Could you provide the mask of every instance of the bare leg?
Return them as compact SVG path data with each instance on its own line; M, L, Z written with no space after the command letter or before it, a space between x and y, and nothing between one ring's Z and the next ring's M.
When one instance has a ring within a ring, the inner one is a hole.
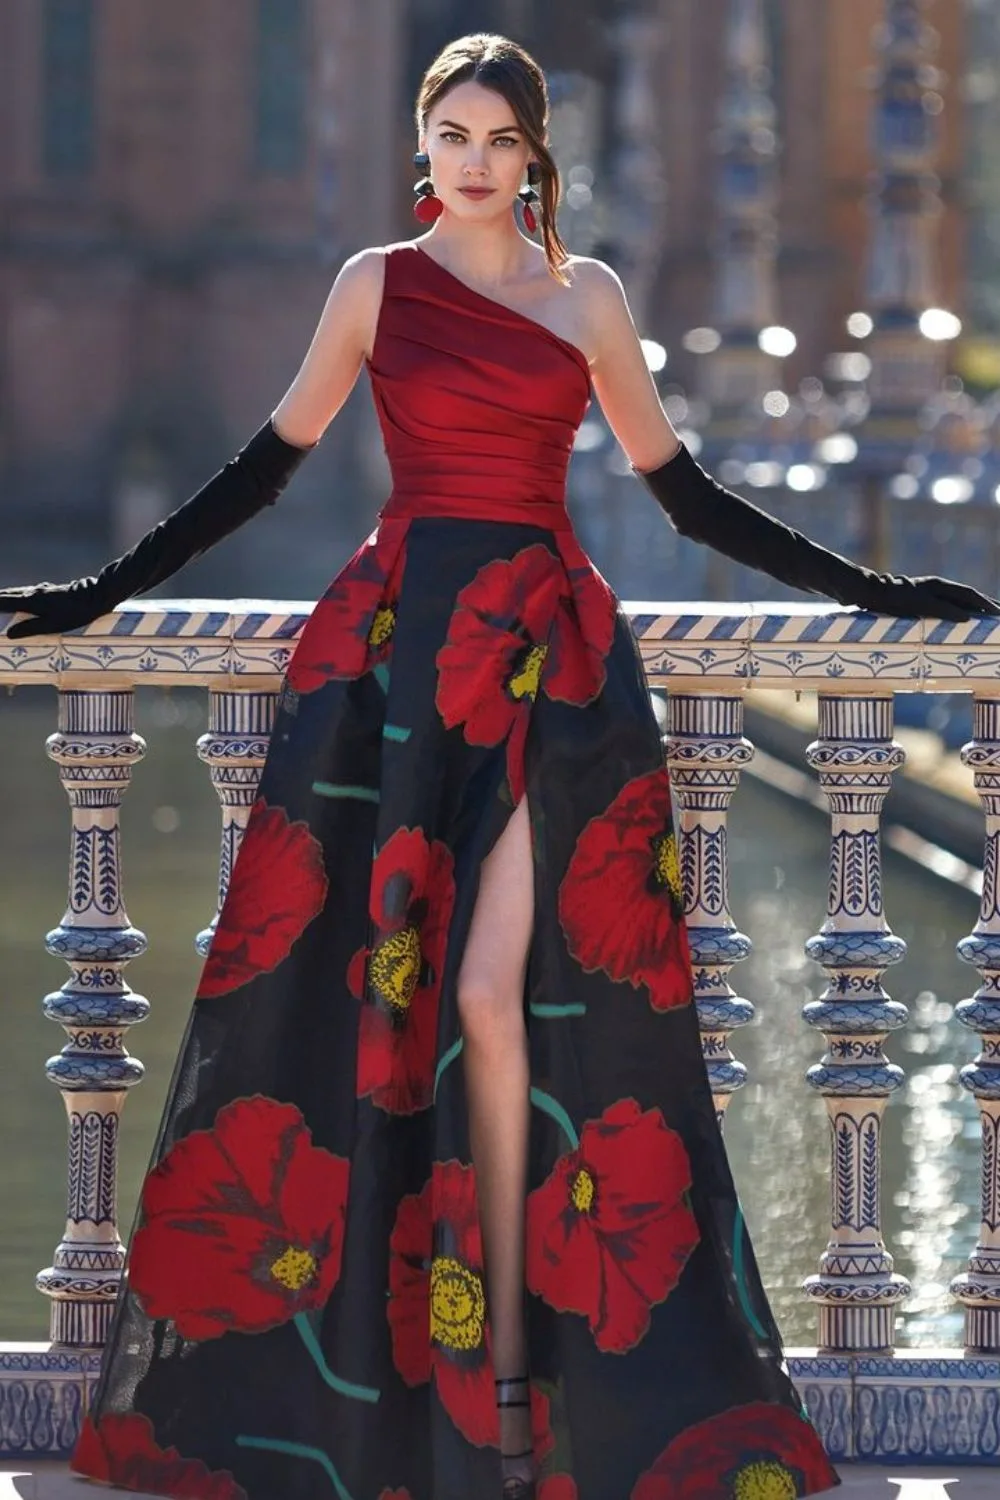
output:
M480 886L458 979L457 998L464 1040L463 1053L469 1108L470 1144L476 1172L495 1373L499 1379L527 1373L527 1347L523 1316L524 1254L524 1210L527 1182L529 1063L523 1011L525 971L533 921L533 877L527 800L523 798L482 866ZM501 1451L512 1455L531 1448L530 1410L514 1407L501 1409ZM532 1473L529 1458L517 1466L505 1465L505 1472ZM516 1394L527 1396L526 1386Z

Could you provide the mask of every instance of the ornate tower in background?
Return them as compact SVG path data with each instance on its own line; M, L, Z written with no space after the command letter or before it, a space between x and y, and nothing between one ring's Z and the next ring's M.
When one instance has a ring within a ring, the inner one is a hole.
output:
M624 7L608 28L609 39L617 55L618 74L613 103L614 131L611 154L615 194L608 236L640 335L647 334L652 311L651 298L662 255L667 201L667 186L660 143L658 80L662 73L667 26L663 16L644 4Z
M771 76L762 0L731 0L725 47L725 78L714 142L718 154L716 203L718 216L712 232L712 286L708 325L722 340L700 364L699 394L709 402L717 431L726 430L780 381L781 361L760 348L759 335L778 321L777 253L778 249L778 195L776 109L770 92Z
M933 59L939 39L924 17L929 0L888 0L885 21L878 42L881 58L878 98L873 121L873 154L876 174L870 199L871 231L866 265L865 306L875 325L865 349L872 361L869 389L872 406L867 431L871 440L879 433L891 439L899 422L907 424L906 441L912 440L913 423L922 406L939 389L944 369L943 344L921 332L921 315L937 301L936 249L941 212L940 181L934 171L940 142L936 120L942 106Z

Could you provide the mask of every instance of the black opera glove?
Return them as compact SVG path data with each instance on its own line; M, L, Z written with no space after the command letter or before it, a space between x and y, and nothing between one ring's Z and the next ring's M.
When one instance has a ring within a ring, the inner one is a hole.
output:
M9 626L6 635L12 639L58 633L85 625L114 609L123 600L150 590L237 529L266 506L273 504L311 448L300 448L283 440L269 418L247 444L191 498L147 532L129 552L107 564L99 573L64 584L42 583L0 591L0 611L26 611L32 617Z
M856 564L817 543L719 484L697 463L683 443L672 458L652 471L632 470L650 490L679 534L709 545L738 562L758 569L785 584L827 596L840 603L891 616L963 621L978 615L1000 615L1000 602L964 584L946 578L882 574Z

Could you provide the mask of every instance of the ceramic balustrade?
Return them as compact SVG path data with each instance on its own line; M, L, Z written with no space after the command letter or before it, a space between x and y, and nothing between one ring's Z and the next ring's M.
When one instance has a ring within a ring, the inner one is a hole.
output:
M805 950L827 973L826 987L802 1012L827 1049L803 1079L822 1095L829 1115L831 1155L831 1234L802 1290L817 1309L817 1345L786 1351L789 1367L832 1456L973 1463L997 1457L1000 1437L992 1412L1000 1368L1000 1155L996 1149L1000 1101L1000 911L996 870L1000 837L1000 621L953 624L893 620L825 606L626 604L652 688L667 692L665 753L674 786L686 909L705 1059L720 1123L747 1070L730 1049L730 1035L754 1016L753 1004L733 991L729 975L752 947L729 909L728 811L755 750L743 733L743 705L761 687L818 693L818 735L806 754L831 811L827 918ZM70 964L70 978L43 1003L70 1038L46 1071L63 1093L70 1121L68 1213L64 1236L37 1284L52 1299L51 1344L0 1345L0 1453L59 1455L71 1446L88 1385L94 1380L123 1259L115 1212L116 1146L125 1094L143 1071L124 1046L126 1027L144 1016L148 1003L125 984L124 966L147 946L124 912L119 859L120 804L143 743L133 729L133 689L140 683L196 686L208 692L209 730L196 744L221 800L220 906L264 762L281 677L312 604L305 602L145 601L59 639L0 640L0 685L50 683L58 693L58 730L47 743L71 802L70 906L46 945ZM981 1229L966 1272L950 1288L965 1312L964 1349L896 1348L894 1312L910 1291L882 1237L881 1134L883 1113L904 1072L884 1055L883 1042L907 1022L907 1008L887 995L882 976L905 952L883 912L880 836L881 805L904 755L892 736L896 692L970 691L975 697L975 733L964 754L986 814L983 896L979 922L957 947L983 978L976 995L956 1006L957 1019L981 1038L981 1054L961 1069L960 1083L976 1097L982 1123ZM218 912L194 941L205 954ZM786 1080L792 1105L799 1080Z

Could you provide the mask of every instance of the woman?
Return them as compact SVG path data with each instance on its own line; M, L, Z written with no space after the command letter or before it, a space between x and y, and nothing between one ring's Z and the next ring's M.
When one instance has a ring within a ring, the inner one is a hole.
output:
M840 1483L788 1377L717 1124L700 1046L666 767L636 648L615 600L574 539L563 502L569 449L593 391L632 463L678 527L798 585L887 612L967 617L999 606L957 583L879 577L819 548L715 484L680 446L656 396L617 276L601 262L567 255L553 224L559 180L546 144L547 94L538 65L510 40L477 34L451 43L426 72L417 103L422 239L358 253L340 271L301 369L267 424L201 492L96 578L7 592L0 606L30 613L10 635L71 629L156 584L276 497L368 367L394 480L379 525L318 602L286 672L263 776L199 986L143 1196L102 1376L72 1462L76 1472L136 1491L217 1500L480 1500L653 1500L818 1494ZM511 210L519 191L541 223L542 248L521 234Z

